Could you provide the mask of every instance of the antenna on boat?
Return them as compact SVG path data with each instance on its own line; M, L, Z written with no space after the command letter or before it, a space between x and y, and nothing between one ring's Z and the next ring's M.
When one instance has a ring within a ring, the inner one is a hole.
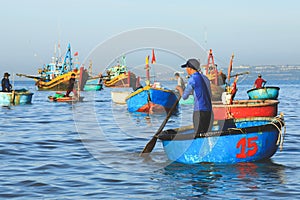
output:
M89 60L89 64L88 71L90 76L92 76L92 70L93 72L92 67L92 60Z
M205 26L204 28L204 40L205 48L207 48L207 31Z
M54 47L54 56L53 56L55 59L54 63L55 62L57 65L57 58L58 60L57 55L57 46L55 42Z
M61 52L60 41L59 41L57 46L58 50L58 62L61 62L61 56L62 58Z

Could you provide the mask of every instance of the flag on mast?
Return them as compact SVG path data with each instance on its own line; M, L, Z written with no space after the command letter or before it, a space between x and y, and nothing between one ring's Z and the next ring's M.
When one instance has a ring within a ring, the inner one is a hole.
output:
M149 56L150 55L146 56L145 63L147 65L149 65Z
M152 58L151 63L154 64L156 63L155 52L154 54L154 49L152 49Z

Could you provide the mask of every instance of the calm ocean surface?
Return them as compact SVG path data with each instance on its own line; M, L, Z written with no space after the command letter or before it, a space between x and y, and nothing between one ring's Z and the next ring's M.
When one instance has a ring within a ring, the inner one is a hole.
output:
M74 104L49 102L47 97L55 92L35 91L34 82L28 81L15 81L15 88L26 88L34 92L33 100L31 105L4 107L0 108L1 115L0 144L0 197L4 199L12 198L21 199L198 199L296 199L300 199L300 151L299 138L300 122L299 118L300 110L300 69L295 69L280 71L274 69L268 74L263 70L263 77L268 81L267 86L280 86L278 111L284 113L286 125L286 134L283 146L283 151L279 151L268 161L257 163L244 163L233 165L202 164L186 165L169 162L164 153L161 142L158 141L149 159L145 160L137 155L155 133L164 119L165 115L150 115L150 119L146 119L144 114L131 114L127 112L126 105L118 105L111 102L111 89L107 88L99 92L82 92L85 101ZM171 117L166 128L177 127L181 125L191 125L192 106L181 106L178 115ZM239 81L236 99L247 99L247 90L251 88L256 76L255 69L254 73Z

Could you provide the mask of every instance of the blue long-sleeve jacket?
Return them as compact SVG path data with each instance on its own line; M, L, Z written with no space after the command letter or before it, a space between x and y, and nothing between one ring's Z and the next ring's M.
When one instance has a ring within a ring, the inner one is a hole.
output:
M188 81L188 84L182 96L182 97L184 100L188 98L188 97L193 91L194 97L194 111L212 111L212 107L211 96L206 84L202 76L199 72L194 72L196 73L192 74Z

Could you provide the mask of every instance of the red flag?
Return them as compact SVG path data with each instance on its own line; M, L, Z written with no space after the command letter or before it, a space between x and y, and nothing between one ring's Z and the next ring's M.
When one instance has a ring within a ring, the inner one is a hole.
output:
M74 56L78 56L78 52L76 52L75 51Z
M152 58L151 63L154 64L156 63L156 57L155 59L154 49L152 49Z

